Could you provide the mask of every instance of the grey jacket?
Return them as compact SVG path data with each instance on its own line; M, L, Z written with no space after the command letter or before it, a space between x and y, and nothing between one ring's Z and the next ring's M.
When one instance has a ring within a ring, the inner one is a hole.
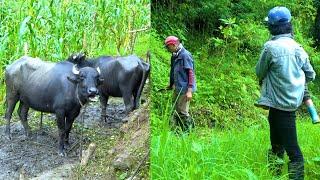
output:
M258 106L269 107L285 111L294 111L301 105L304 93L304 89L305 83L314 80L315 76L315 73L311 65L307 54L299 44L293 40L291 34L283 34L272 37L272 39L265 43L264 48L261 53L260 58L256 66L256 74L260 81L262 81L261 90L261 95L257 103Z

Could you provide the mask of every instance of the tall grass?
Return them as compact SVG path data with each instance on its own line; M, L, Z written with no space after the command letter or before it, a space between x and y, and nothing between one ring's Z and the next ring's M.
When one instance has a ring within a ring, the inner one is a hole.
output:
M267 121L267 111L256 108L252 105L259 96L259 89L254 72L254 67L259 55L260 49L255 51L239 51L235 53L229 53L235 51L233 44L226 44L213 52L211 56L207 52L204 45L197 42L197 38L192 36L192 41L186 42L185 47L192 50L195 61L195 71L198 90L193 96L191 103L191 113L196 123L197 128L188 135L177 135L171 131L170 122L172 106L172 92L157 92L160 88L164 87L169 83L170 53L165 51L162 39L154 32L151 38L151 45L153 53L152 64L153 68L152 75L152 91L151 126L152 130L151 147L151 179L158 179L288 179L287 164L283 169L281 177L275 178L268 170L266 152L270 148L269 133L269 127ZM299 142L305 159L305 179L320 179L319 167L313 159L320 156L319 139L319 125L312 125L304 106L298 112L297 125ZM262 25L252 23L241 29L243 34L251 32L253 37L258 35L265 36L248 45L256 48L256 44L263 44L263 39L267 37L267 33ZM315 67L319 65L319 54L310 46L311 42L306 39L301 42L308 52ZM320 95L318 90L319 82L310 85L314 101L319 110L319 99ZM298 30L296 39L304 39ZM254 27L255 31L249 31ZM200 38L198 42L204 42ZM288 163L288 157L284 160Z
M242 130L234 129L227 131L223 131L216 129L198 128L188 135L182 136L178 136L166 130L152 137L151 176L154 179L272 179L272 174L268 173L266 153L269 147L269 132L266 121L262 121L260 125ZM319 156L320 150L317 144L320 137L318 128L311 124L308 119L308 122L298 122L298 132L299 142L305 158L306 179L320 179L319 166L312 160ZM282 176L278 179L287 179L287 166L284 166ZM286 157L286 162L289 160Z
M72 53L81 51L86 52L88 56L111 55L125 55L135 53L144 58L149 46L149 41L148 30L150 22L150 5L148 0L88 0L84 1L80 0L41 0L37 1L31 0L7 1L0 0L0 103L0 114L3 114L4 85L3 82L5 66L24 55L24 47L27 43L29 51L28 55L55 62L63 60ZM142 29L145 31L134 31Z

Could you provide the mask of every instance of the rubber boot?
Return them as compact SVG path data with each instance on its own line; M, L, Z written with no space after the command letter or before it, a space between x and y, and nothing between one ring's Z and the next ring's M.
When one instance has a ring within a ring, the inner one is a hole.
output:
M171 129L176 133L174 134L181 135L182 131L183 133L184 128L184 124L182 120L181 115L176 113L177 114L174 114L170 122Z
M187 116L185 117L186 131L189 132L191 132L189 131L195 127L195 125L194 121L191 116Z
M182 132L184 132L186 129L185 119L184 121L185 118L183 116L179 115L180 116L176 117L176 124L180 127Z
M320 123L319 117L317 113L316 109L314 105L310 105L308 106L307 107L308 111L311 117L312 121L313 124Z
M304 178L304 162L290 162L288 165L289 180L303 180Z
M269 151L268 149L267 159L268 157L268 168L271 173L275 176L280 176L282 173L283 166L285 162L284 162L283 158L284 154L283 152L278 154L278 155L275 153L270 149Z

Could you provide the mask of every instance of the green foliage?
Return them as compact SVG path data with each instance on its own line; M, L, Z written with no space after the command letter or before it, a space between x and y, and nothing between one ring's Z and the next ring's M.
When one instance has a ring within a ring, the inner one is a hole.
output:
M210 54L214 53L218 53L225 54L225 51L234 51L233 53L240 51L249 51L255 54L258 52L257 49L260 49L261 45L266 41L268 36L268 32L265 27L258 23L252 22L247 22L241 21L238 25L236 18L232 18L228 19L219 19L224 23L218 27L221 37L213 37L209 38L207 46L208 51ZM228 46L228 49L224 48Z
M151 167L151 179L272 179L272 175L267 168L267 151L269 147L268 143L268 128L267 121L263 121L257 126L242 130L233 129L228 131L223 131L216 129L209 130L205 128L199 128L188 135L182 136L178 136L168 131L164 131L160 134L153 134L152 142ZM316 179L320 178L318 170L318 166L314 160L315 157L319 157L320 150L317 146L318 139L320 138L317 128L309 122L298 122L297 126L298 132L299 142L305 157L305 169L306 179ZM287 166L284 166L282 175L277 179L288 179ZM305 134L311 135L313 136L304 136ZM289 160L285 159L286 163Z
M184 41L187 46L191 43L192 45L195 36L201 36L200 39L209 39L209 50L215 49L217 47L222 46L226 43L231 43L235 46L240 46L241 50L249 48L250 51L256 47L251 47L250 43L256 45L258 44L250 41L255 41L260 42L256 35L266 34L267 30L261 30L260 27L264 26L264 19L271 8L275 6L287 6L291 11L293 19L299 18L299 23L303 26L303 35L312 35L312 26L309 25L314 23L316 10L313 0L297 0L285 0L267 1L263 0L255 1L235 1L231 0L213 1L208 0L190 1L183 1L175 0L171 1L163 0L153 0L152 9L152 25L156 30L162 39L168 35L175 35ZM192 41L188 40L188 36L193 36ZM253 35L249 33L253 31Z
M261 49L270 36L263 20L271 8L278 5L285 5L292 11L294 32L295 39L305 48L316 71L320 68L319 53L312 46L314 42L310 33L315 15L315 9L311 0L303 1L286 1L282 0L270 1L261 0L257 1L201 1L157 1L152 14L152 24L156 29L151 38L151 47L153 52L152 65L152 102L151 121L152 135L151 176L155 179L271 179L272 175L267 171L266 154L269 145L268 134L267 111L255 107L254 103L260 94L255 72L255 65L258 60ZM170 53L166 52L161 42L168 34L172 34L183 37L184 45L194 55L196 80L198 89L193 95L190 112L198 127L188 135L186 134L179 136L171 132L170 121L172 110L171 92L157 92L160 87L167 86L169 79L169 67ZM298 135L300 145L306 159L306 179L314 179L319 178L318 167L312 160L317 155L319 148L315 147L318 137L317 128L311 124L310 120L305 118L306 110L303 108L298 111ZM320 94L319 81L309 84L316 107L320 106L319 100ZM201 26L191 26L197 23L196 19L206 19L206 14L212 17ZM279 179L288 179L286 169ZM202 11L197 8L200 4L204 7ZM172 21L167 20L176 15ZM207 14L194 13L200 11ZM159 2L165 3L162 7ZM228 4L220 7L224 3Z

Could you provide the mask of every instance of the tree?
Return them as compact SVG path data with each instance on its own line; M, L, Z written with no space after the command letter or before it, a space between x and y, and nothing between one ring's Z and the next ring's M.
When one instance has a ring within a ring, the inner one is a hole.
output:
M314 6L315 6L317 10L314 24L314 31L313 35L314 33L315 42L315 46L320 47L320 0L314 0Z

